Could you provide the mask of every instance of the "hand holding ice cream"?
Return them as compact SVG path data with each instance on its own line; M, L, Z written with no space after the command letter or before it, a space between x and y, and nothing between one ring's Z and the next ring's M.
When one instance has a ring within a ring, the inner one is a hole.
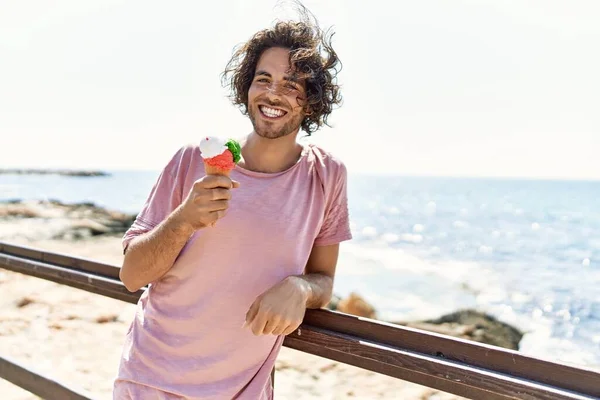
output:
M206 176L200 180L204 183L204 186L209 185L214 190L219 190L219 188L229 189L229 187L224 188L223 183L218 183L217 176L224 176L229 178L231 172L239 161L241 157L241 148L238 142L232 139L227 140L217 137L205 137L201 142L199 146L204 163ZM220 218L225 213L223 208L216 213L216 217ZM207 226L214 227L217 220L207 223ZM222 197L221 202L227 203L230 197ZM237 182L233 182L234 188ZM220 194L224 196L221 189ZM229 190L226 191L229 196Z

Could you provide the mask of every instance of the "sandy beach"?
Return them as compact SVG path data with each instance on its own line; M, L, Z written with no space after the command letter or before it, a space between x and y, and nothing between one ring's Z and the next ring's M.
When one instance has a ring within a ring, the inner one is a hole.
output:
M0 354L69 386L88 393L93 399L112 399L112 381L116 372L124 336L134 312L134 305L43 280L0 269ZM277 361L275 393L277 399L457 399L459 397L283 347ZM121 261L120 235L115 234L76 239L67 236L60 239L48 239L47 236L56 236L58 222L33 218L3 218L0 240L13 243L120 265ZM0 392L3 400L29 400L37 397L5 381L0 380ZM39 234L45 230L54 231L53 235Z

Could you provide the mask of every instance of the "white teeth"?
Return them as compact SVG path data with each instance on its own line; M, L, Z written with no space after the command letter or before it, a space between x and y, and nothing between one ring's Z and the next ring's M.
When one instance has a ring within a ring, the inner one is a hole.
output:
M261 110L266 116L274 118L277 117L279 117L285 114L283 111L264 106L261 106Z

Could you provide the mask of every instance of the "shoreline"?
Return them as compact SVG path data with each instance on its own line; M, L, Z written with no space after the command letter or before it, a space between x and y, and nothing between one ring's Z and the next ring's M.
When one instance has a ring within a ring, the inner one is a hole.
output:
M0 168L0 175L54 175L76 177L110 177L111 175L109 172L97 170L64 169L49 169L27 168Z

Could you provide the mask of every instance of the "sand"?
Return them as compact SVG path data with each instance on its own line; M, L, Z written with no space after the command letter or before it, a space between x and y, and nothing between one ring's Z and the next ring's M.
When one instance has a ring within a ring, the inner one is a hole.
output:
M116 373L124 337L134 312L134 305L50 282L0 269L0 354L78 390L86 392L94 399L112 399L112 381ZM460 399L459 397L283 347L276 362L275 399ZM0 237L4 241L92 259L118 265L121 261L120 237L115 236L90 238L82 240L38 240L27 235L15 235L10 239ZM0 398L4 400L29 400L37 397L5 381L0 380ZM25 226L13 221L13 228Z

